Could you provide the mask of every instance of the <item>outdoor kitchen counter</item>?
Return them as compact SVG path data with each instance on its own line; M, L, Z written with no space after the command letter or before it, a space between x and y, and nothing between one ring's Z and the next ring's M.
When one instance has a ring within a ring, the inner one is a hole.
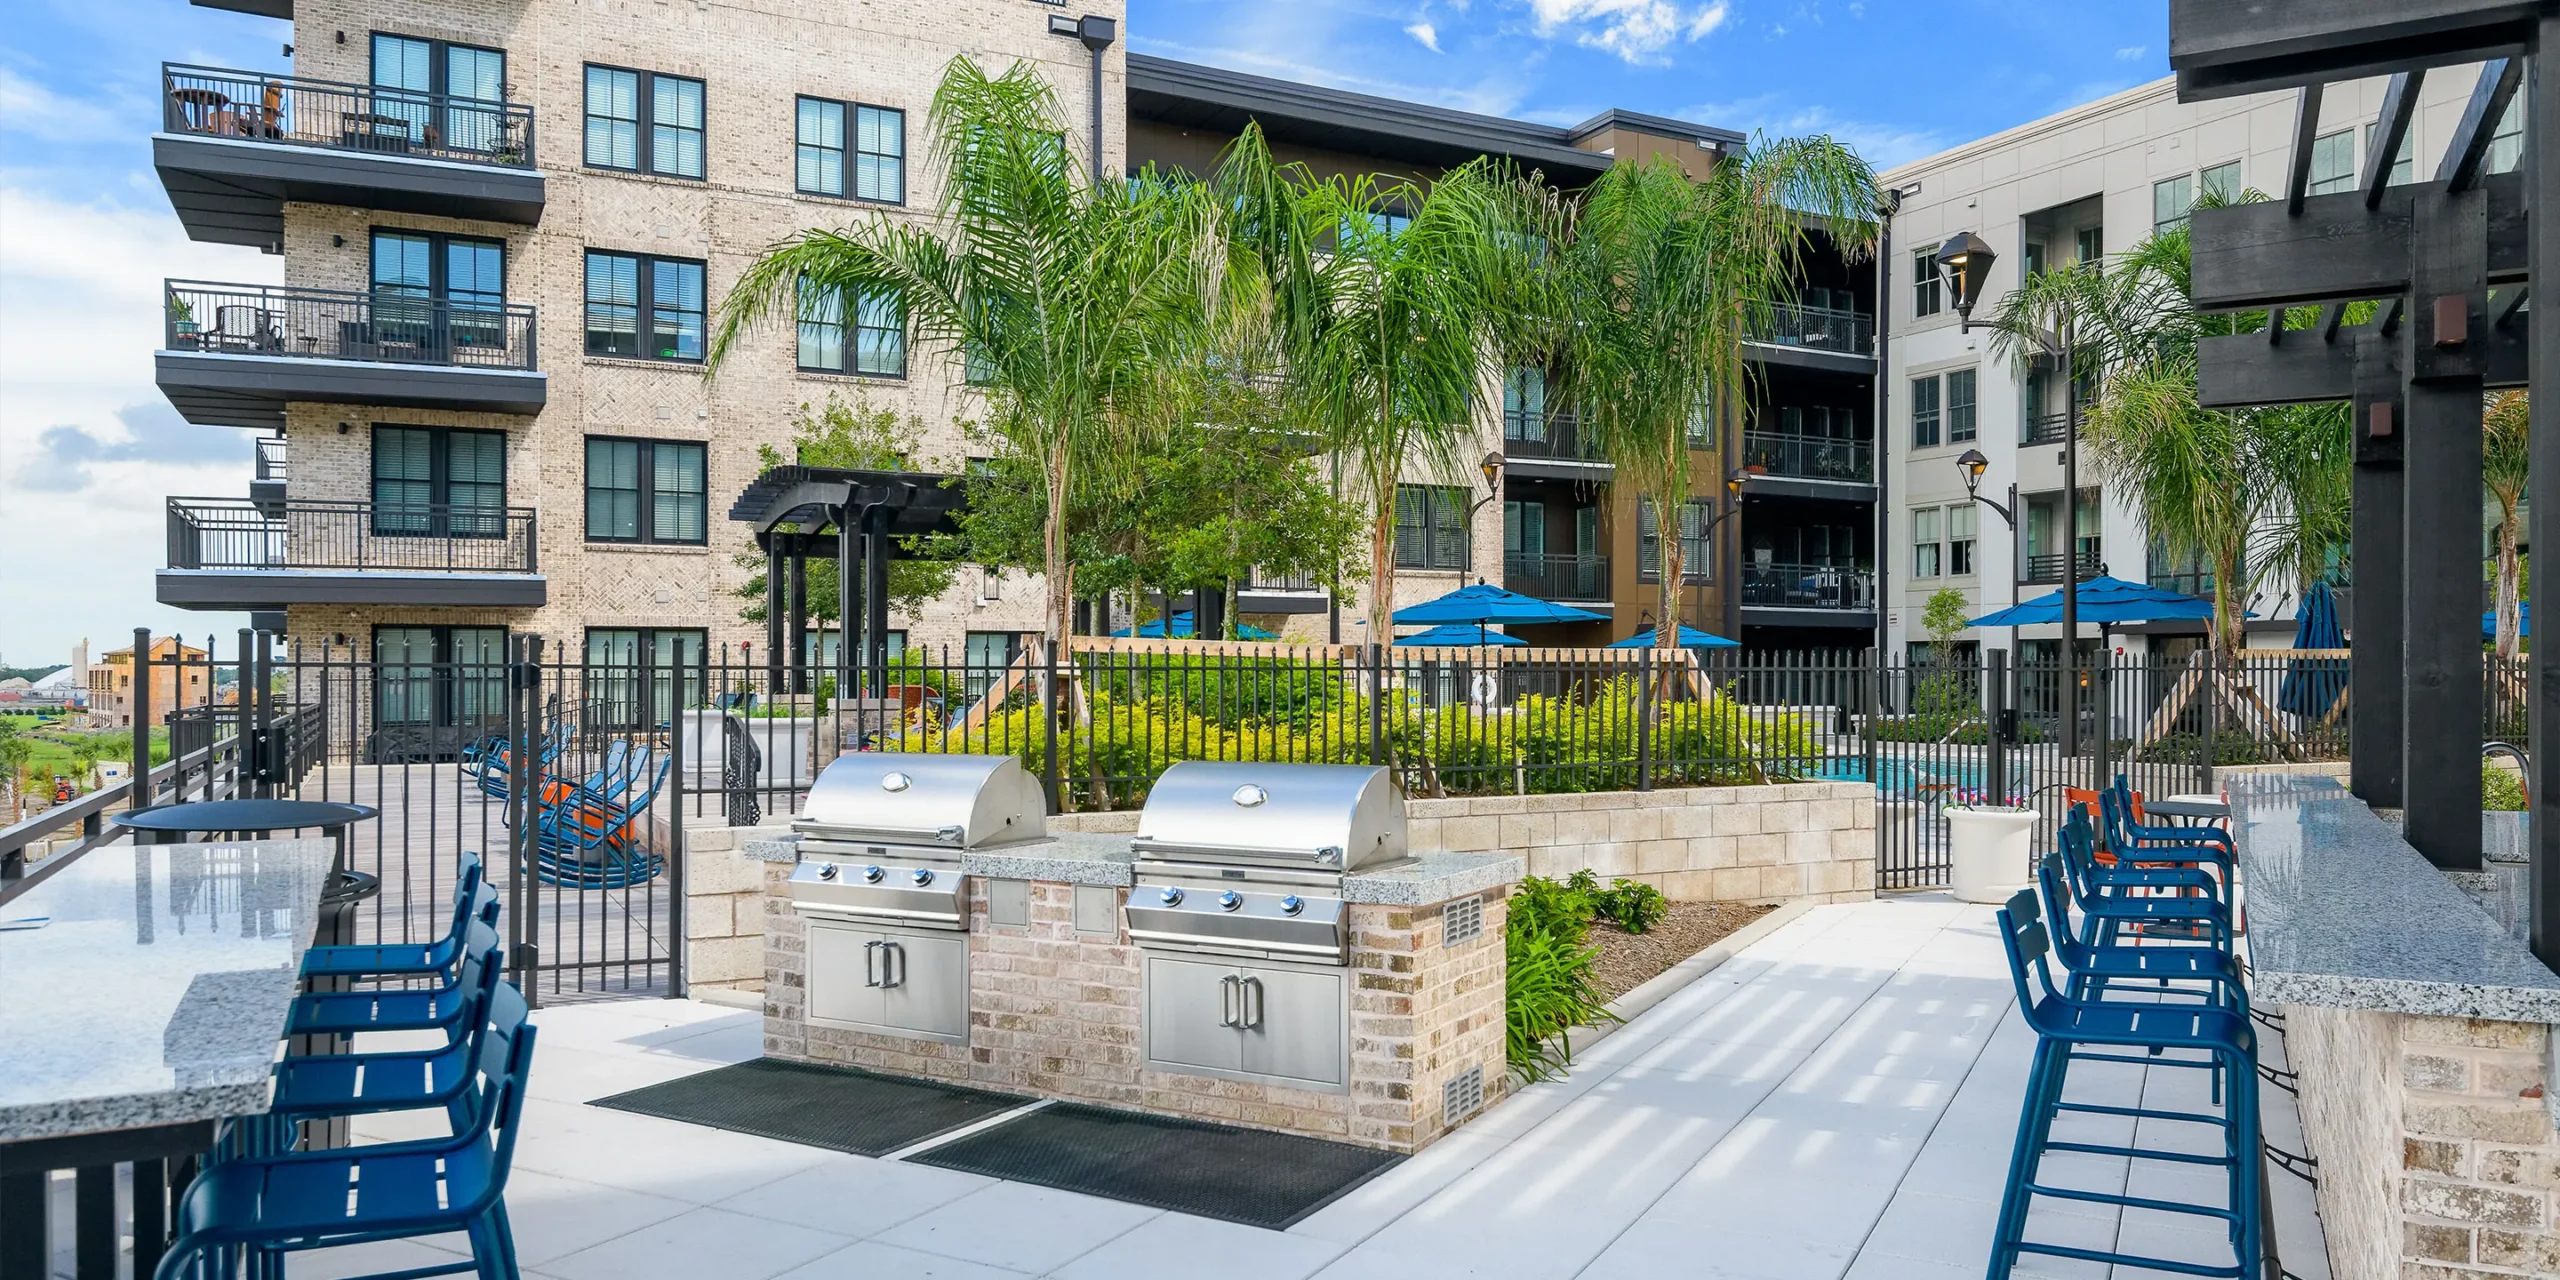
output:
M987 877L1124 888L1132 883L1130 838L1127 834L1055 832L1043 840L962 853L961 866L963 873ZM779 863L796 863L799 859L798 836L744 841L743 852L750 859Z
M1503 853L1425 852L1409 860L1373 871L1355 873L1344 878L1344 896L1349 903L1395 906L1425 906L1480 893L1519 881L1527 874L1525 857Z
M2228 787L2241 866L2252 994L2259 1002L2543 1024L2560 1022L2560 980L2459 884L2430 863L2334 778L2296 775L2259 775L2234 779Z

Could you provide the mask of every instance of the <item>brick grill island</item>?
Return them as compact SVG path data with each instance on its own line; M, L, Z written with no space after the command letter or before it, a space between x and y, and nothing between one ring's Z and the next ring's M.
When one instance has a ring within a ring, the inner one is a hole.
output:
M745 853L764 862L765 1052L772 1057L830 1063L1315 1136L1401 1152L1418 1151L1504 1096L1504 902L1525 861L1509 854L1428 852L1346 872L1339 879L1347 963L1207 954L1136 945L1126 931L1135 859L1130 835L1063 832L1036 841L964 853L967 967L965 1035L940 1037L809 1017L810 917L794 908L790 882L804 855L796 839L748 840ZM1173 1067L1161 1059L1201 1060L1172 1044L1177 1020L1197 1047L1203 1011L1212 1051L1221 1034L1261 1047L1222 1065ZM1242 978L1258 979L1252 1015L1269 1033L1222 1032L1218 1000ZM1150 1053L1150 995L1159 1024Z

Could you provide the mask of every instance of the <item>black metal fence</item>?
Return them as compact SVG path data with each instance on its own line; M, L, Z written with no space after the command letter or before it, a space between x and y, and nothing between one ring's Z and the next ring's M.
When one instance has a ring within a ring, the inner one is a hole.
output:
M361 291L170 280L165 283L165 350L288 359L303 358L525 371L536 369L534 308L487 298L431 296L389 289Z
M1873 479L1873 447L1870 441L1753 431L1744 434L1743 463L1746 468L1754 468L1776 476L1870 483Z
M292 499L278 501L174 496L167 501L168 566L180 570L394 570L529 574L537 571L537 511L533 508L489 505Z
M1610 557L1593 554L1537 554L1505 551L1503 563L1503 583L1506 589L1544 599L1564 601L1604 600L1610 598Z
M294 76L176 64L163 64L164 131L295 146L521 168L534 166L532 109L527 104L391 86L337 82Z

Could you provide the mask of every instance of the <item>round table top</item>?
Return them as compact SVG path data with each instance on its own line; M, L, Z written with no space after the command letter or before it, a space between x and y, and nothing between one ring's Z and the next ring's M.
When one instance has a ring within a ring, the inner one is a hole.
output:
M2143 806L2146 815L2191 818L2220 818L2229 816L2230 810L2226 802L2211 797L2189 796L2167 798L2156 801L2146 801Z
M378 816L378 808L359 804L283 799L235 799L227 800L170 803L112 815L110 821L141 830L195 832L269 831L341 826Z
M173 99L185 103L199 105L226 105L231 101L229 97L217 90L205 87L181 87L170 90L170 95Z

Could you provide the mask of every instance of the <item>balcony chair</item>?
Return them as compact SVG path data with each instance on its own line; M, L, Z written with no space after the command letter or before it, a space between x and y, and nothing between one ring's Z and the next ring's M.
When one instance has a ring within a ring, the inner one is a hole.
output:
M657 748L646 748L629 754L617 767L609 767L587 784L546 783L536 823L533 871L545 884L578 889L623 889L646 883L663 872L666 860L642 841L641 822L672 771L673 752Z

